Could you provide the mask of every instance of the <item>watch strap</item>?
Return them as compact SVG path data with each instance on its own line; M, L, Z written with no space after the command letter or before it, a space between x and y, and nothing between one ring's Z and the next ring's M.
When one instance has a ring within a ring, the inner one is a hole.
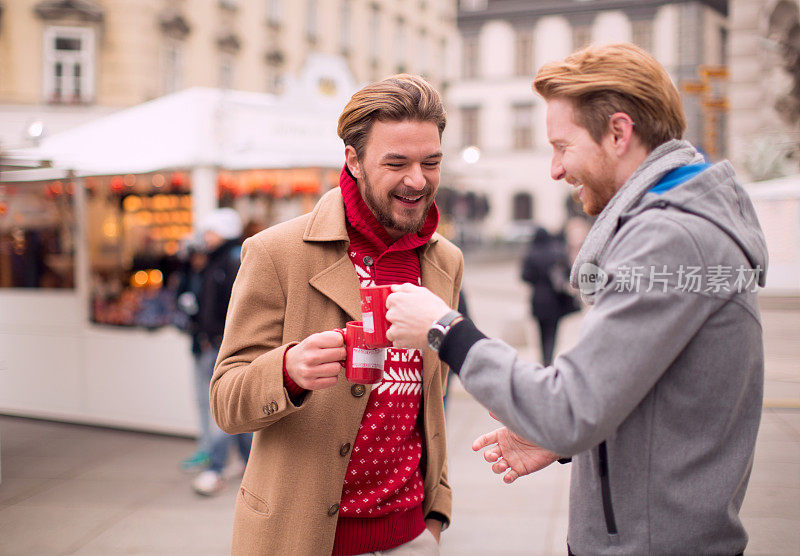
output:
M446 329L459 317L462 315L456 310L451 310L445 315L441 318L435 323L441 326Z

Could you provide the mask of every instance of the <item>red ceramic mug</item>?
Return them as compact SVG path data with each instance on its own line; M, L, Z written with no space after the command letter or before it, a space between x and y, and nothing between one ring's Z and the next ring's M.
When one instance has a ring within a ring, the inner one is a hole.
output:
M372 348L383 347L392 347L392 342L387 340L386 336L386 332L391 325L386 318L386 299L392 292L390 284L380 286L372 286L360 288L362 318L365 342L367 346Z
M343 363L345 368L345 374L348 381L363 384L373 384L381 381L383 375L385 354L385 350L380 348L369 348L365 342L363 326L361 321L349 321L344 329L334 329L343 336L346 350L346 358Z

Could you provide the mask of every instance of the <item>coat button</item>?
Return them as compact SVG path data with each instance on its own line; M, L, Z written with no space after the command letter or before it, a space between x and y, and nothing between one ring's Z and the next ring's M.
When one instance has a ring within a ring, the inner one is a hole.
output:
M346 456L349 452L351 447L351 443L345 443L340 447L340 451L339 452L342 457Z
M328 511L328 516L333 516L338 512L339 508L340 507L338 503L331 505Z
M366 387L362 384L356 384L351 387L351 394L355 397L362 397L365 393Z
M363 257L363 264L369 267L373 265L374 263L374 261L372 257L367 255Z

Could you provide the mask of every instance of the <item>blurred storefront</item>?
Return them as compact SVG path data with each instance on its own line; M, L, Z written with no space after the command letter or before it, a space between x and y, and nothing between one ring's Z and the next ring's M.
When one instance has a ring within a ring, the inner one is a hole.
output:
M334 64L311 60L302 79L280 97L211 89L189 89L112 115L50 138L39 147L15 154L31 159L51 161L53 168L4 171L0 177L0 412L165 432L192 433L197 429L192 401L191 362L188 338L179 330L183 318L175 306L175 290L183 265L182 255L194 234L193 224L217 206L234 207L242 217L247 235L310 210L321 194L337 185L344 152L335 132L338 115L355 87L350 76Z

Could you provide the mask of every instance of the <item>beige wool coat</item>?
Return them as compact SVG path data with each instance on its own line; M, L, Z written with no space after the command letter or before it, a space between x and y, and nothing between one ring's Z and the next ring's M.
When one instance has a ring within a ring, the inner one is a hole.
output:
M219 426L228 433L254 432L251 454L236 501L232 554L241 555L327 555L332 551L344 477L369 395L369 387L348 383L342 371L335 387L307 393L299 405L293 405L283 384L283 358L286 350L310 334L343 326L349 320L360 320L359 280L347 252L349 242L341 193L338 187L325 194L311 213L274 226L245 241L242 251L242 263L233 290L226 321L224 337L211 385L210 398L212 413ZM450 518L452 493L447 482L443 395L447 371L433 352L426 350L423 357L423 404L424 446L421 466L424 477L424 516L434 510ZM460 250L437 234L419 250L422 284L456 308L464 262Z

